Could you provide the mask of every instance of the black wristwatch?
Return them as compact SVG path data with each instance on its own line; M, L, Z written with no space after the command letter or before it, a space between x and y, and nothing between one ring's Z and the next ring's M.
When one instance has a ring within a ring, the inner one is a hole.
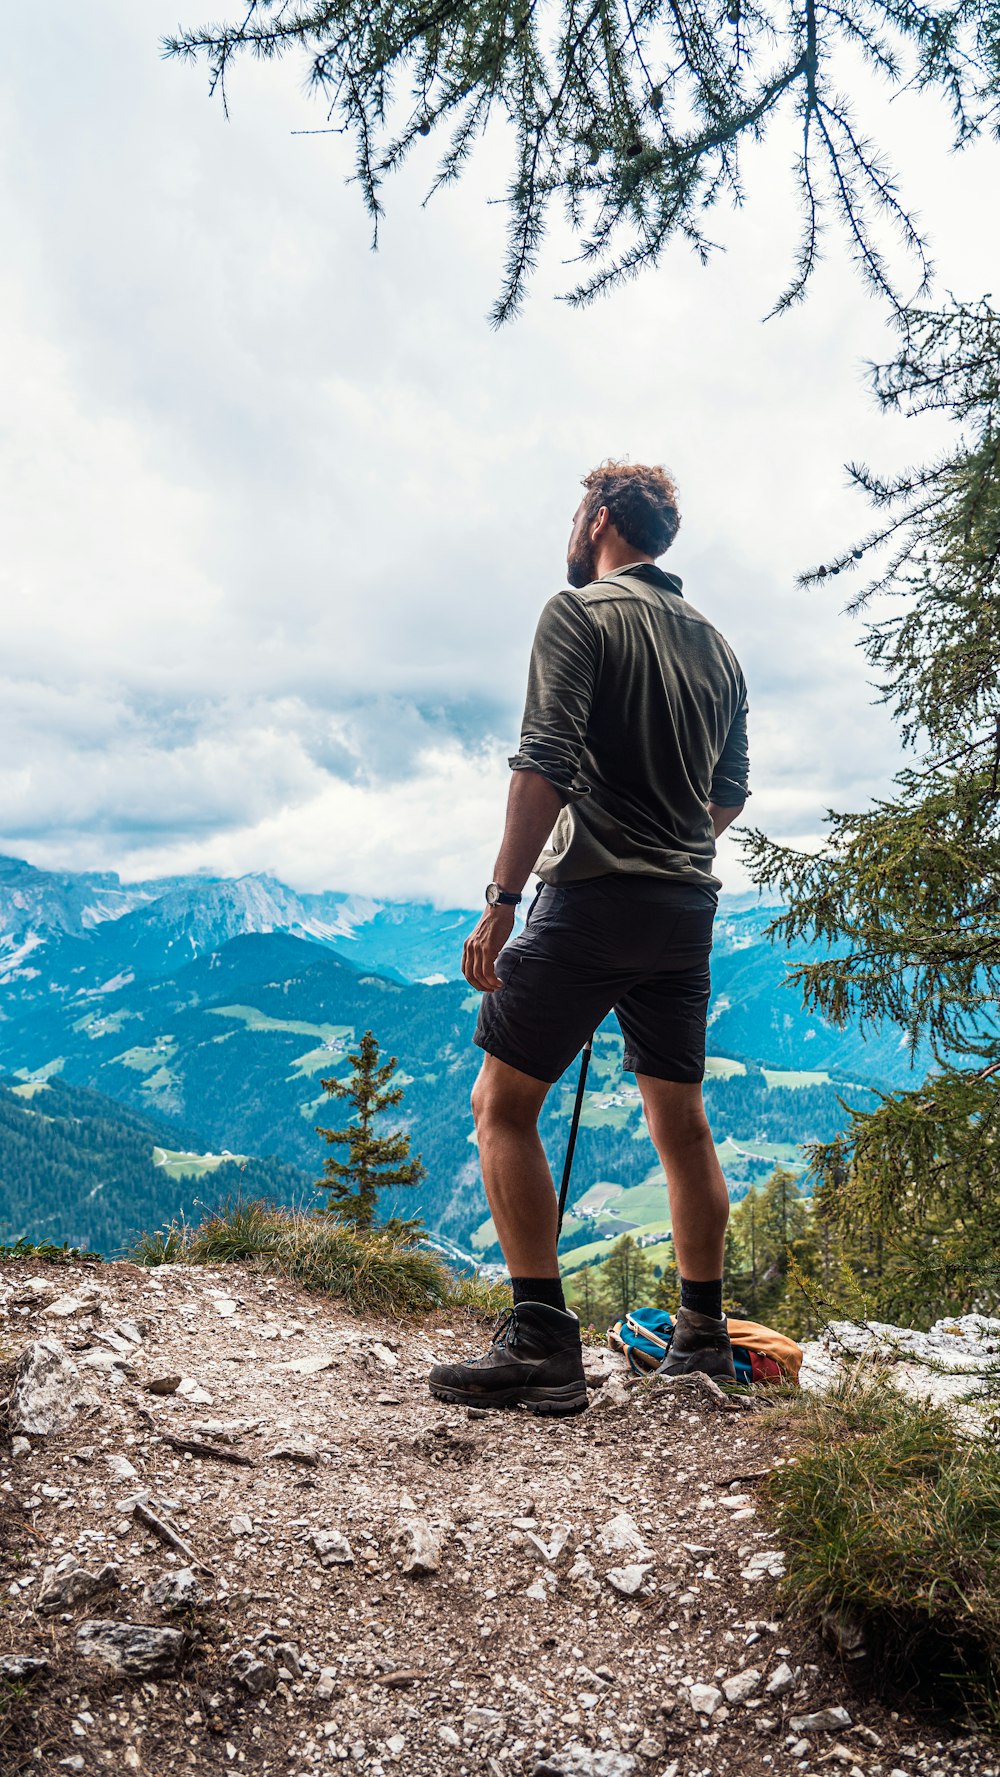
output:
M523 898L521 893L514 894L504 890L497 882L491 882L487 887L485 893L486 904L490 907L500 905L518 906Z

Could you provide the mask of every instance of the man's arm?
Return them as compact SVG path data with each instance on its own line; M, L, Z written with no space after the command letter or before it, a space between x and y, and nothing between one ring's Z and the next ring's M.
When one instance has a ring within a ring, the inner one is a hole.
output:
M578 766L585 741L599 668L600 642L586 609L571 591L553 596L542 609L533 643L519 749L509 760L513 773L508 798L505 831L493 878L509 892L520 893L565 803L589 794L589 787L578 779ZM482 992L503 988L493 964L513 930L513 909L506 907L488 909L463 948L463 975Z
M716 840L738 818L745 804L741 802L735 806L719 806L713 801L709 801L708 808Z
M737 706L724 747L713 774L708 808L716 840L738 818L750 793L748 786L749 762L747 731L747 718L748 712L746 688L741 676L739 683L739 696Z
M512 775L508 797L504 835L494 869L494 880L510 893L520 893L554 825L563 802L562 794L544 777L529 769L518 769ZM486 910L464 947L462 969L467 982L481 991L494 991L502 987L494 967L496 958L512 933L515 909L509 906L497 906Z

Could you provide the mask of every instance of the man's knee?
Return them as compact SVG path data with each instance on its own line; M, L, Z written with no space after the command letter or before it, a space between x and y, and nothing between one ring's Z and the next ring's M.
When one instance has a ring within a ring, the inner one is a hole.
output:
M644 1093L644 1107L650 1134L656 1147L665 1146L674 1150L687 1149L712 1141L711 1129L706 1114L700 1085L675 1085L669 1082L657 1082L656 1087Z
M530 1128L536 1123L540 1108L539 1095L533 1090L525 1092L519 1082L511 1083L496 1069L485 1065L476 1080L471 1095L472 1113L477 1132L489 1127L505 1126L509 1127ZM503 1073L513 1073L514 1070L505 1069Z

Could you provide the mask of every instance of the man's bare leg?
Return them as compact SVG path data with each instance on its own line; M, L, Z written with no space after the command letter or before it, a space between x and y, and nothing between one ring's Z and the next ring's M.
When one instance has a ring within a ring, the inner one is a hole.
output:
M512 1277L558 1278L557 1240L557 1206L552 1177L537 1129L537 1119L549 1089L548 1085L487 1054L473 1091L472 1102L484 1186L499 1242Z
M557 1204L551 1175L537 1131L537 1118L549 1087L487 1054L473 1094L481 1167L494 1223L512 1277L515 1311L501 1321L487 1355L468 1361L435 1362L427 1380L436 1397L467 1406L522 1406L535 1413L563 1416L586 1410L588 1400L578 1320L563 1305L556 1248Z
M693 1281L712 1281L722 1277L725 1233L729 1215L728 1193L704 1109L701 1085L663 1081L649 1076L636 1075L650 1134L667 1176L674 1246L679 1274Z
M700 1084L666 1082L647 1076L637 1076L649 1129L667 1177L675 1252L681 1280L681 1300L669 1349L662 1366L668 1377L699 1371L722 1380L735 1381L733 1353L722 1308L722 1285L725 1233L729 1212L728 1194L705 1113Z

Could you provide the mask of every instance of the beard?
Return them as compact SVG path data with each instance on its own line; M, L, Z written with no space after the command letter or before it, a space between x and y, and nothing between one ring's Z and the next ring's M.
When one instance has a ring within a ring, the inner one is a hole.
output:
M583 588L596 579L596 554L593 543L584 535L570 548L567 559L567 576L570 586L575 589Z

